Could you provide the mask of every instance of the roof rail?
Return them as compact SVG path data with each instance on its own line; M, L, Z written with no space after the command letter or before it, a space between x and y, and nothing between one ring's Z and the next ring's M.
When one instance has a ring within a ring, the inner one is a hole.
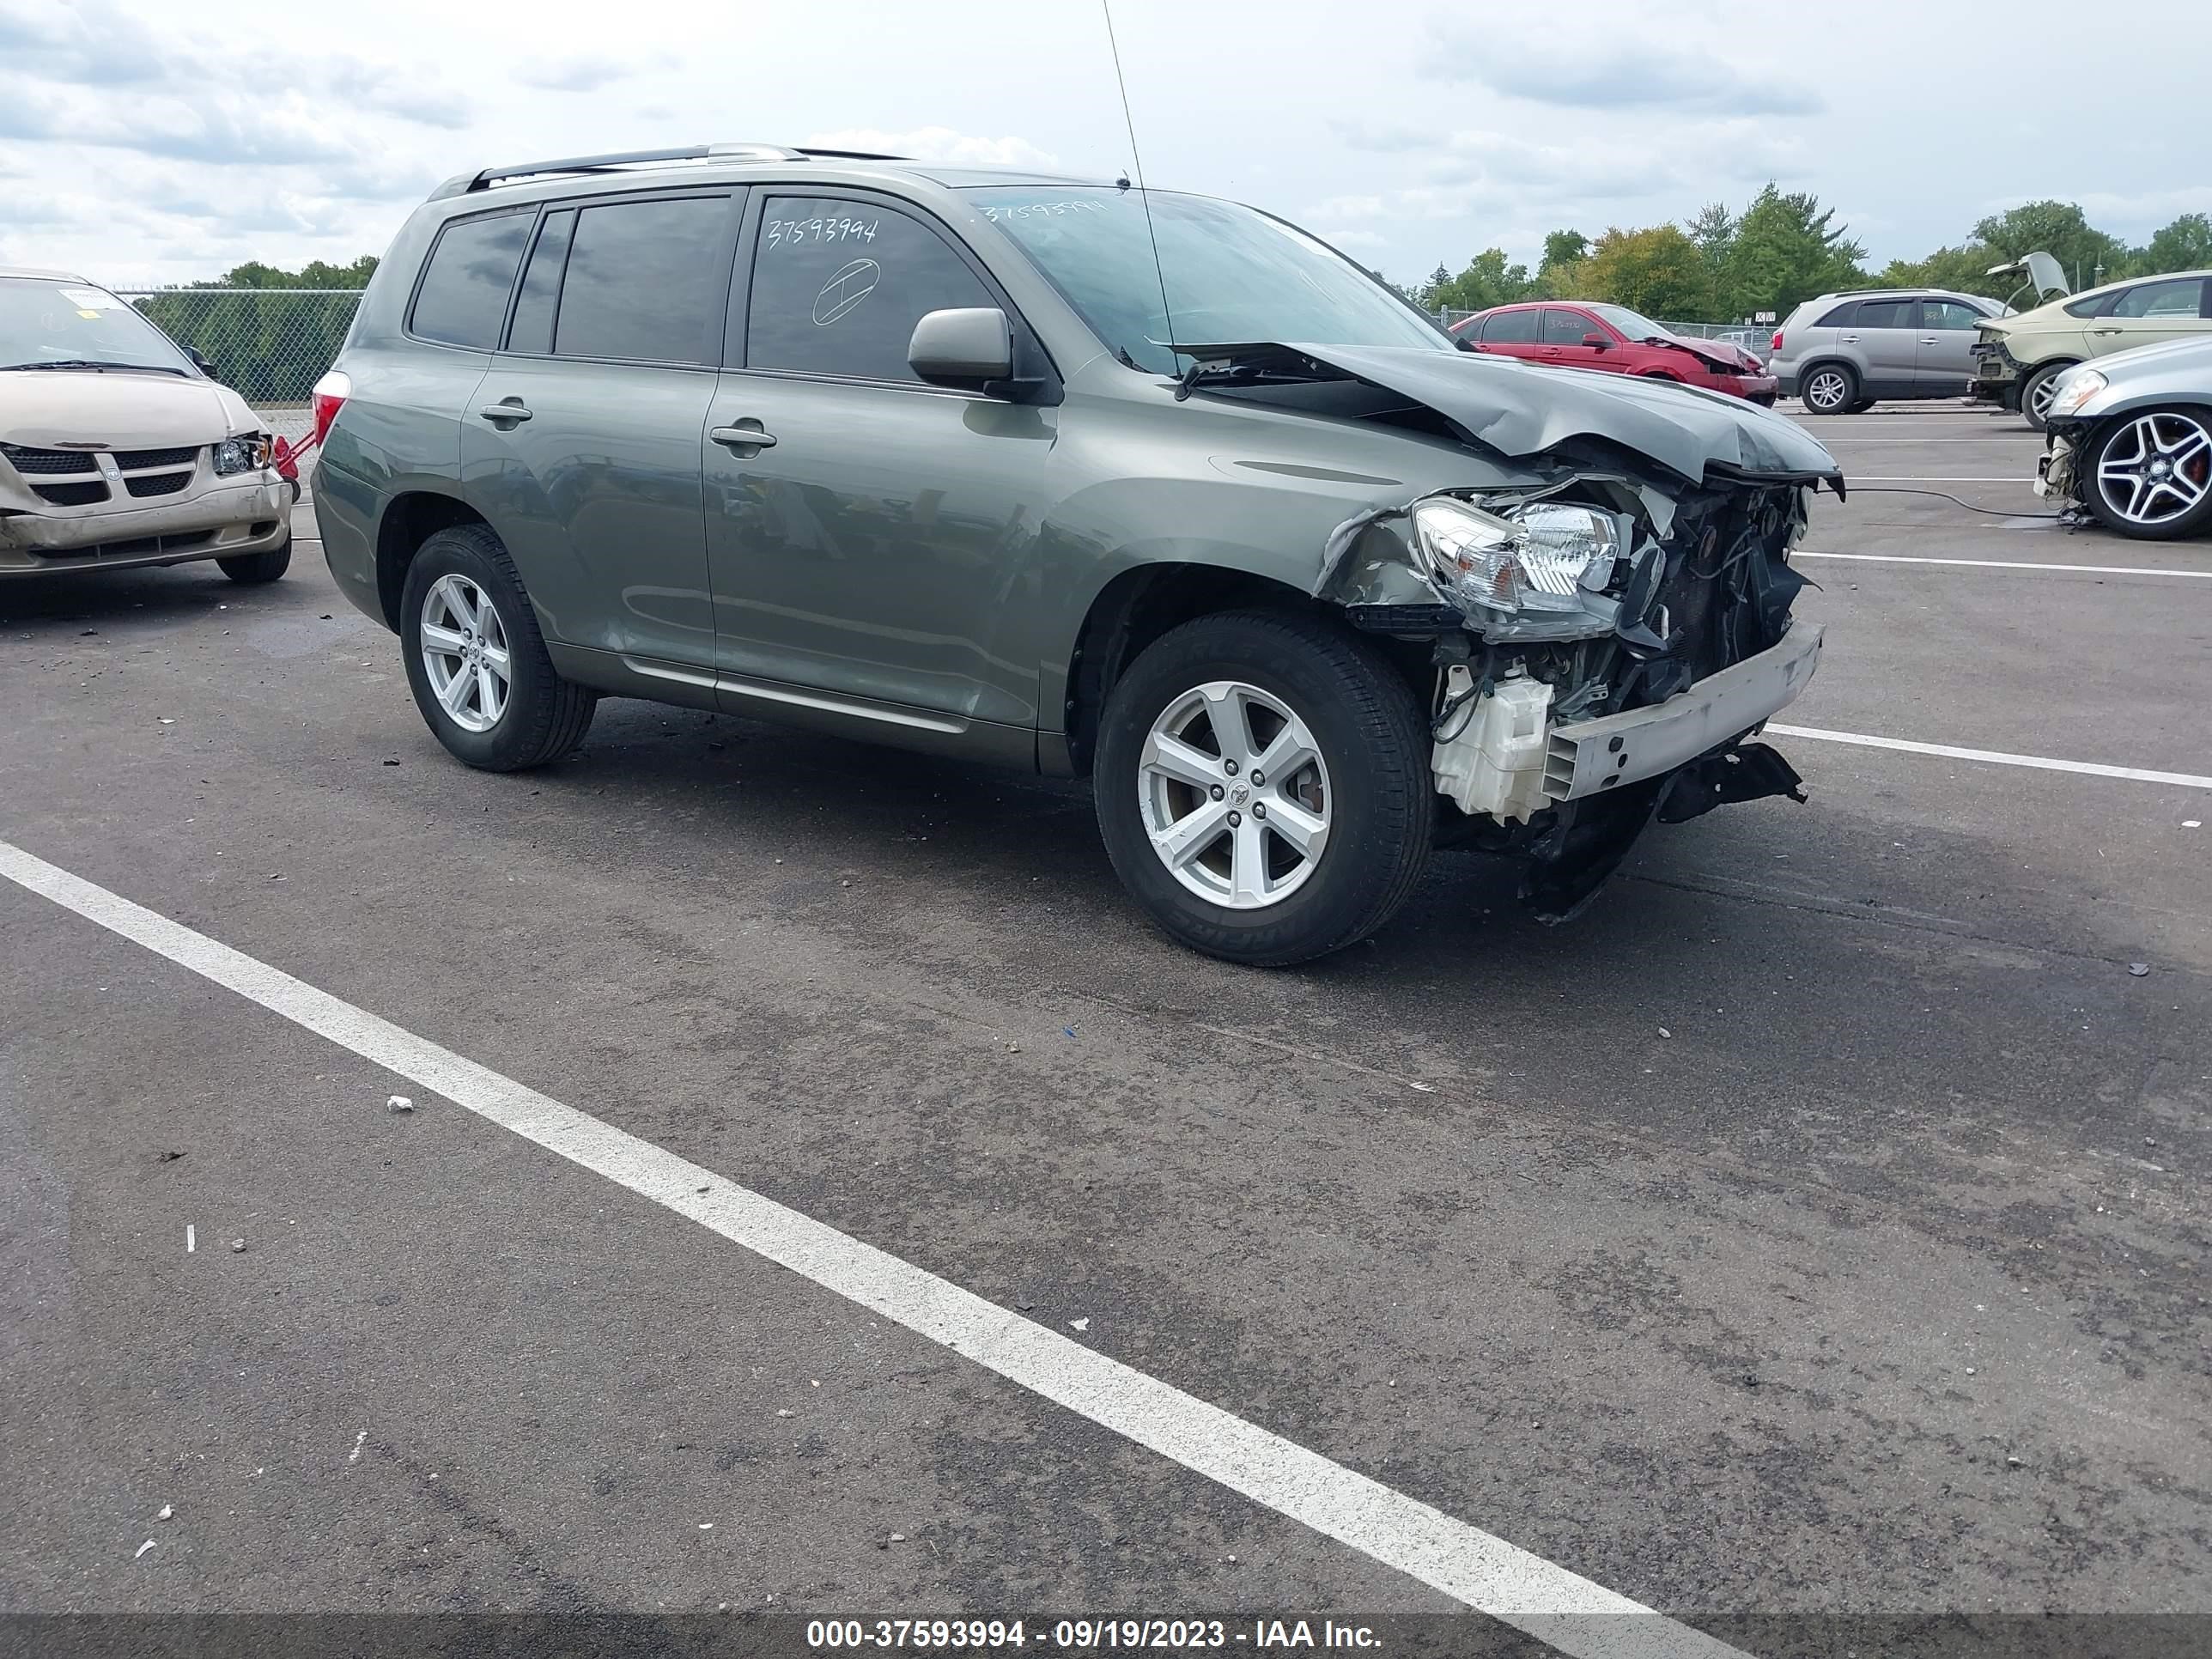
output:
M795 148L764 143L726 143L554 159L489 169L451 179L431 195L433 200L485 190L500 184L526 178L567 173L597 173L641 164L728 160L795 161L808 158L869 161L894 161L904 158L855 150Z

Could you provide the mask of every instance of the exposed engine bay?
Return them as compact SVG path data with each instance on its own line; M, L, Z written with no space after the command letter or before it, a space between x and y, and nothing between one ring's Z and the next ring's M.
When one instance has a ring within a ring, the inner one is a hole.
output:
M1783 794L1803 801L1800 777L1774 750L1748 739L1808 682L1817 663L1820 630L1790 616L1806 580L1789 562L1822 482L1842 492L1842 477L1824 450L1782 417L1728 408L1709 416L1702 392L1671 386L1640 393L1613 429L1530 433L1553 441L1521 459L1530 482L1510 488L1439 491L1355 516L1330 536L1313 591L1363 629L1426 649L1432 688L1433 781L1455 811L1452 839L1528 859L1522 895L1544 920L1565 920L1591 897L1651 821L1682 822L1723 804ZM1247 358L1257 374L1307 381L1329 366L1358 384L1335 394L1337 412L1418 426L1494 451L1426 386L1397 384L1388 353L1299 347L1298 359ZM1638 438L1666 458L1629 447ZM1715 458L1717 439L1735 449Z

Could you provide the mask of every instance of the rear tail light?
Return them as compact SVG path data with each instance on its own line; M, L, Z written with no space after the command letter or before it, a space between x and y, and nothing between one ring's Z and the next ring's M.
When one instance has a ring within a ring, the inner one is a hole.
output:
M318 445L324 440L339 411L354 390L349 375L334 368L325 374L312 388L313 440Z
M1784 337L1784 331L1778 328L1772 335L1770 349L1774 353L1778 353L1783 349Z

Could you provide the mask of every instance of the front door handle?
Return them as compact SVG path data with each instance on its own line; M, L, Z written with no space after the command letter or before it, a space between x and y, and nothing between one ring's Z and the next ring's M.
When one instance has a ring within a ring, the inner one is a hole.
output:
M777 439L766 432L760 421L748 417L731 426L719 426L709 429L708 437L714 442L748 455L776 445Z
M477 412L481 418L501 428L532 419L532 412L517 398L508 398L499 403L480 406Z
M2089 331L2094 334L2100 336L2118 335L2124 331L2117 327L2103 327Z

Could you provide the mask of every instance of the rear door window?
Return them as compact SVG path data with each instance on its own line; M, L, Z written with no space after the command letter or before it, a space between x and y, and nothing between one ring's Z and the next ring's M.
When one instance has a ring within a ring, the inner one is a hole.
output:
M1862 329L1906 329L1911 326L1914 301L1910 300L1868 300L1860 301L1853 325Z
M520 210L453 222L443 228L433 250L413 304L410 331L422 338L460 346L488 349L497 346L506 314L507 301L535 217L533 210Z
M577 210L559 291L551 349L560 356L696 364L717 362L727 292L732 208L729 196L643 198Z
M921 317L935 309L998 307L999 300L943 236L908 214L868 200L786 198L767 199L759 222L750 291L745 366L852 379L920 384L907 362L911 337Z
M1547 310L1542 313L1541 340L1546 344L1580 345L1587 334L1601 331L1595 321L1576 313L1560 310Z
M1537 341L1540 313L1533 310L1498 312L1485 322L1481 337L1484 343L1530 343Z
M2118 318L2177 319L2198 317L2202 312L2204 278L2192 277L2143 283L2124 292L2106 314Z
M551 350L555 317L563 271L576 220L574 210L550 213L544 222L526 267L509 335L509 350L544 355Z

